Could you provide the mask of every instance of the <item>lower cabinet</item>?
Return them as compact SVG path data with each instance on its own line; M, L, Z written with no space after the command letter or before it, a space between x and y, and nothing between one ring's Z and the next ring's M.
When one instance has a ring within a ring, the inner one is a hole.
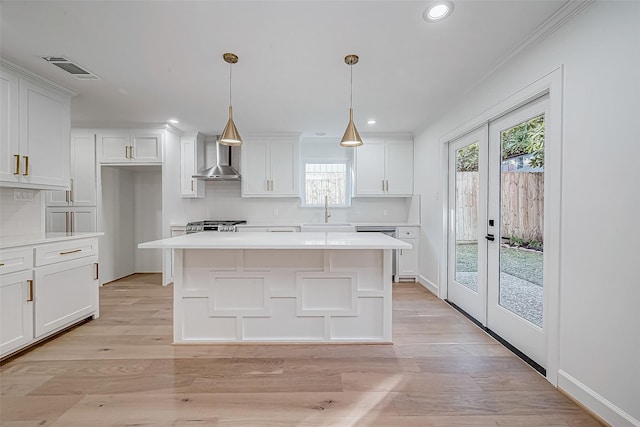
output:
M33 290L33 274L31 270L0 276L0 355L8 354L32 342L34 337L33 320L34 305Z
M413 249L406 249L396 250L396 270L394 280L395 282L406 281L416 281L419 274L418 269L418 241L419 227L398 227L396 233L397 238L412 245Z
M99 294L97 237L77 239L73 238L56 242L4 249L0 251L0 323L0 357L6 356L90 316L99 317Z
M35 306L35 338L39 338L62 327L69 325L74 321L88 316L97 310L98 292L97 257L89 257L58 263L35 269L35 298L37 302Z

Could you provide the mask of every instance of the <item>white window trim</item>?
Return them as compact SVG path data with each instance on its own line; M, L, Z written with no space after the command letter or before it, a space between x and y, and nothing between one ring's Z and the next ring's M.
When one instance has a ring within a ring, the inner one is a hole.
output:
M346 178L345 201L345 205L330 205L332 209L350 208L353 192L353 176L352 161L347 158L303 158L301 161L300 186L300 208L324 208L324 204L306 204L306 164L310 163L315 164L346 164Z

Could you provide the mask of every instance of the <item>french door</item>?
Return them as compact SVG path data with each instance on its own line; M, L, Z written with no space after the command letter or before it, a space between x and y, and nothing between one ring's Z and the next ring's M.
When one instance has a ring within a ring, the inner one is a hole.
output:
M514 347L544 369L547 363L547 341L545 325L545 289L543 281L544 257L544 165L545 121L548 114L548 94L521 107L454 141L449 144L449 225L448 300L457 305L484 326Z

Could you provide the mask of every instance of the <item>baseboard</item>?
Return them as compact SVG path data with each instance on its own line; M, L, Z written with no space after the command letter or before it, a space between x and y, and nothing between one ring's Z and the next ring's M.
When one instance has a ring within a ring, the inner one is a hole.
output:
M422 275L421 274L418 278L418 283L419 283L428 290L436 296L438 296L438 286L432 282Z
M579 404L583 406L595 416L612 426L621 427L640 427L640 421L625 412L563 370L559 370L558 375L558 388L570 398L574 400Z

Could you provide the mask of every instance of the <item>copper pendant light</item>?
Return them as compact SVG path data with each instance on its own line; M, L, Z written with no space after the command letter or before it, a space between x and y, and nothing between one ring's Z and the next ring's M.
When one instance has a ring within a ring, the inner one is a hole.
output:
M224 61L230 64L229 79L229 119L218 141L221 144L231 146L238 146L242 145L242 140L233 120L231 97L231 66L238 62L238 56L232 53L224 53L223 56Z
M343 137L340 143L341 146L348 147L355 147L363 145L363 142L357 130L353 121L352 97L353 87L352 70L352 66L358 63L359 58L356 54L351 54L346 56L344 60L346 64L350 66L350 73L351 77L350 84L350 119Z

